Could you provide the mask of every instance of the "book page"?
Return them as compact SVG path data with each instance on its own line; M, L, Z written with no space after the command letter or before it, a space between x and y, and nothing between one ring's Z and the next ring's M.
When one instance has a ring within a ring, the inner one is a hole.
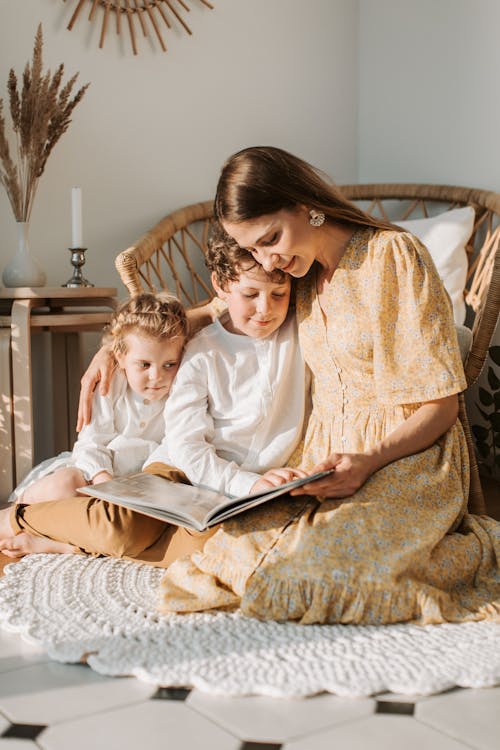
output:
M202 530L242 511L256 506L303 485L321 478L331 473L333 469L302 478L298 478L280 486L239 498L227 496L207 488L172 482L167 479L147 473L140 473L81 488L80 492L150 515L175 524Z
M228 498L212 490L198 488L191 485L170 482L169 480L147 473L140 473L131 476L118 478L96 485L91 485L80 489L86 494L148 513L157 517L182 525L194 526L201 529L205 527L205 520L208 514Z
M334 472L334 469L330 469L302 478L298 478L282 485L242 497L223 498L223 502L208 513L207 522L211 522L215 519L219 522L234 515L243 510L252 508L262 503L272 499L310 482L316 481Z

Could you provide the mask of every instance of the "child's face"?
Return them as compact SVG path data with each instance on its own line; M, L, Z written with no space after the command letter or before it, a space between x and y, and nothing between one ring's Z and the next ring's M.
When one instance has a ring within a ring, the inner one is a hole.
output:
M226 326L231 332L248 336L254 338L264 338L275 332L285 320L288 310L291 286L290 276L280 282L272 281L262 268L257 265L246 271L242 271L237 281L229 282L226 289L220 288L213 276L212 281L219 297L227 303L230 320L230 327Z
M180 364L185 341L182 337L164 340L133 333L125 335L124 341L126 349L125 353L117 353L116 357L119 365L124 372L132 391L150 401L156 401L167 396Z

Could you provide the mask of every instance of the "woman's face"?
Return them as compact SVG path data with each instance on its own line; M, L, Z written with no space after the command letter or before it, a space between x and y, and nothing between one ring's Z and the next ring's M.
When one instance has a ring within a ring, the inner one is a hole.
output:
M309 216L306 207L299 207L294 210L284 210L254 219L235 223L223 221L223 226L226 232L237 242L240 247L247 249L264 268L268 272L278 268L295 277L303 277L317 258L318 252L317 242L319 238L317 230L309 224Z

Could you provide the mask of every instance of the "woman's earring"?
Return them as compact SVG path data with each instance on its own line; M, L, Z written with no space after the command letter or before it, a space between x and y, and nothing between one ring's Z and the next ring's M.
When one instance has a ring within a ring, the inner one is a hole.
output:
M310 219L309 222L313 227L319 227L323 225L325 221L325 214L321 211L316 211L315 209L311 209L309 212Z

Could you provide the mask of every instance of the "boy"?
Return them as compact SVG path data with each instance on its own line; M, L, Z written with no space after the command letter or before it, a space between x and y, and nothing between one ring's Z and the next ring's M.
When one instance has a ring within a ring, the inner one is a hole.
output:
M205 486L225 494L239 496L278 485L304 474L298 470L284 468L300 441L305 415L308 386L305 366L300 352L294 315L289 310L291 277L280 270L268 273L244 250L220 230L213 233L208 245L206 261L217 296L228 306L220 318L197 334L187 346L180 369L165 407L165 436L160 447L154 451L144 465L156 472L158 463L169 464L184 472L192 484Z

